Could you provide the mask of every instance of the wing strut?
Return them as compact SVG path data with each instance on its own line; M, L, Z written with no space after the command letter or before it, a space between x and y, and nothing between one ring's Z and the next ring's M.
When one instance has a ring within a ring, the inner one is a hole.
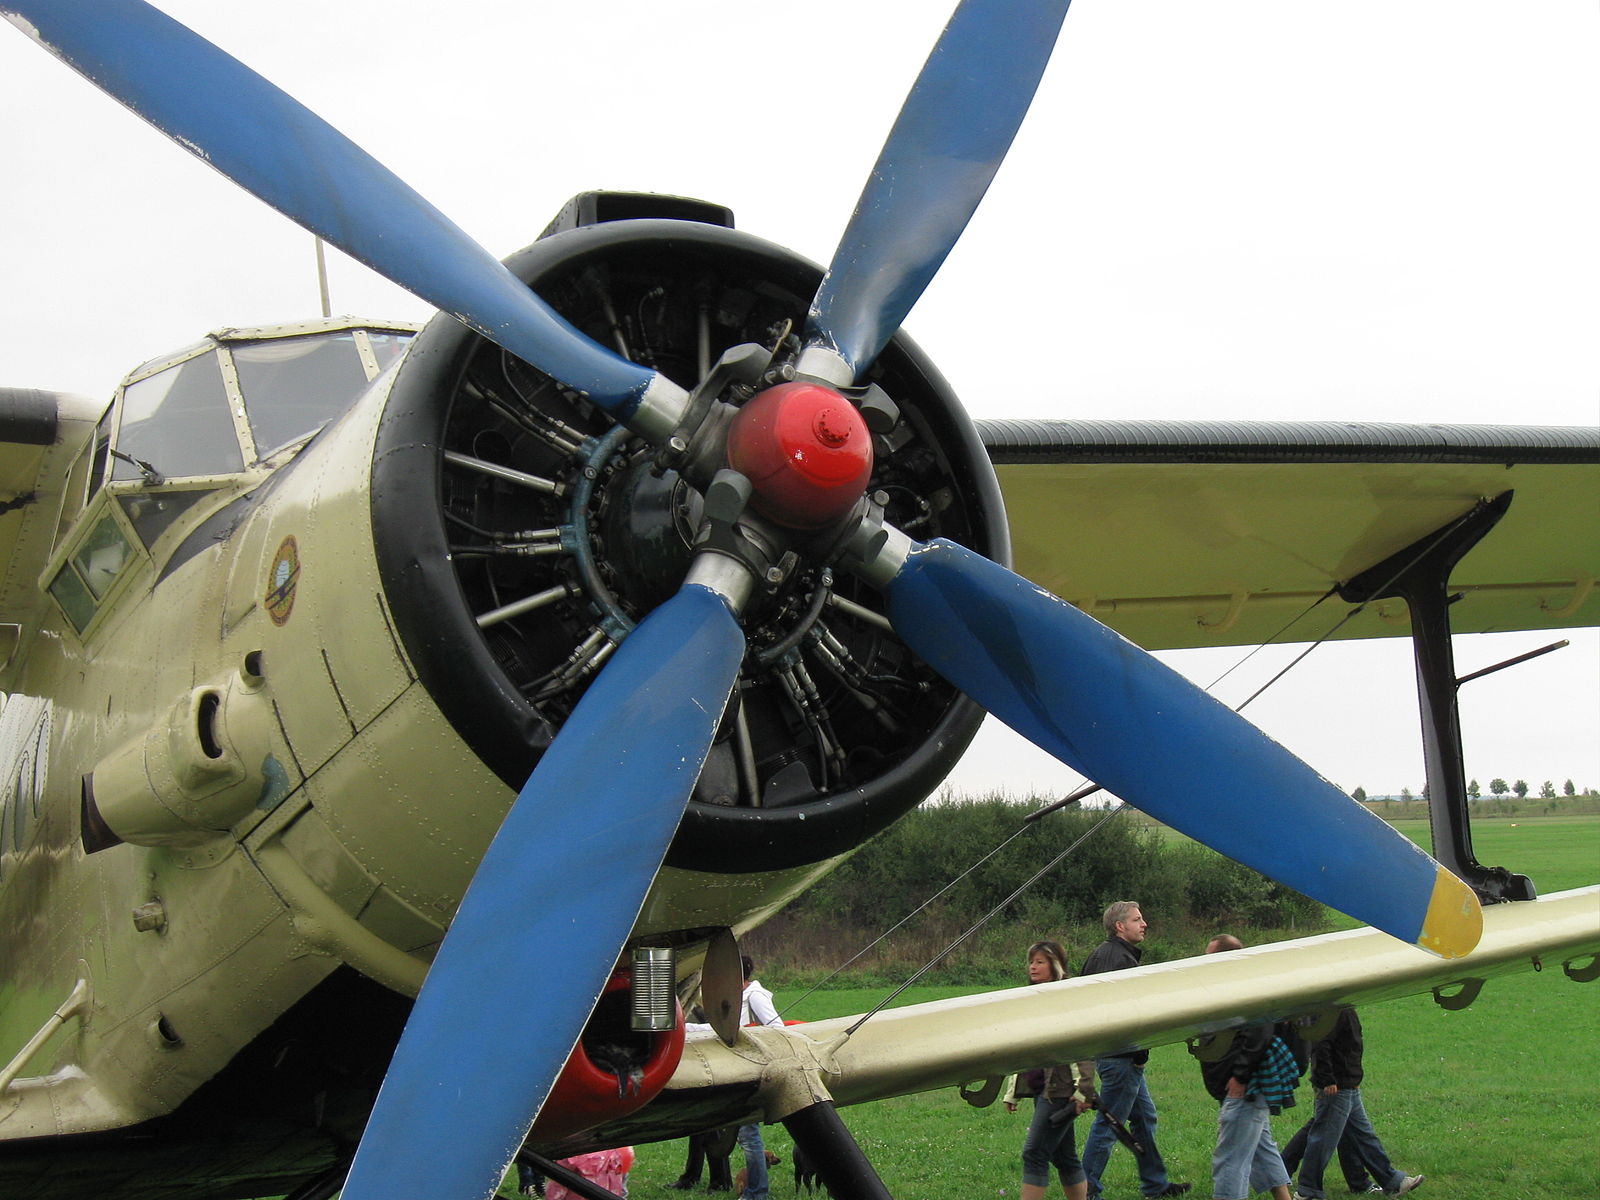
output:
M1472 848L1458 702L1449 609L1454 599L1449 591L1449 578L1457 562L1491 531L1508 509L1514 494L1509 490L1492 499L1479 501L1471 510L1442 529L1434 531L1338 587L1340 597L1355 604L1391 597L1403 599L1410 613L1422 725L1433 854L1438 862L1474 889L1484 903L1535 899L1537 894L1530 877L1478 863Z
M797 1151L802 1151L814 1166L828 1194L836 1200L892 1200L891 1194L840 1117L832 1100L822 1099L787 1116L781 1120L793 1138Z

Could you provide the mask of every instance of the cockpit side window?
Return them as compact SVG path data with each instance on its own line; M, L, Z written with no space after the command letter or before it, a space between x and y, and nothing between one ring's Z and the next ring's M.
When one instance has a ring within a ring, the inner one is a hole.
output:
M102 506L99 516L79 539L67 558L57 568L48 589L78 632L82 634L93 621L113 587L137 557L137 553L108 507Z
M230 350L258 453L263 456L313 431L345 411L369 383L353 332L342 331L321 336L285 338L231 344Z
M122 414L116 442L117 457L111 474L114 480L141 478L145 470L129 458L148 464L164 479L236 473L244 468L220 368L214 353L204 353L125 387Z

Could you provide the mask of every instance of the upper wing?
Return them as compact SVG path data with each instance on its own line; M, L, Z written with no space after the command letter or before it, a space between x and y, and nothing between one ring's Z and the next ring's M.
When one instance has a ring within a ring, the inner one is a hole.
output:
M37 582L51 552L67 498L69 477L106 404L75 395L27 389L0 388L0 624L6 637L0 648L0 672L14 651L20 635L37 624L45 598ZM79 500L85 481L78 479Z
M851 1034L856 1017L837 1018L784 1029L745 1029L731 1049L713 1035L690 1037L681 1063L662 1095L632 1118L586 1133L582 1143L596 1147L682 1135L694 1130L753 1119L778 1120L824 1096L843 1106L938 1088L1039 1066L1056 1065L1130 1049L1160 1045L1261 1021L1328 1013L1336 1006L1362 1005L1459 985L1560 961L1573 978L1593 979L1600 947L1600 887L1588 887L1531 901L1488 906L1479 947L1463 959L1439 960L1374 929L1365 928L1047 984L950 999L880 1012Z
M1479 500L1515 491L1507 516L1459 564L1451 584L1465 596L1450 612L1457 633L1568 627L1600 623L1600 503L1600 429L1318 423L984 421L978 427L999 475L1010 520L1016 571L1087 611L1146 649L1263 643L1325 593L1467 512ZM1405 604L1395 599L1372 605L1335 634L1344 639L1409 634ZM1298 626L1280 640L1313 641L1333 623L1332 617Z

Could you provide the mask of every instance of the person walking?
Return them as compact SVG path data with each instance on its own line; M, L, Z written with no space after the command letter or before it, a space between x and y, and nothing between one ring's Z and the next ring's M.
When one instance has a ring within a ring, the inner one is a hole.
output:
M1171 1181L1155 1140L1157 1113L1143 1074L1149 1051L1139 1050L1096 1059L1100 1109L1085 1141L1082 1164L1087 1179L1087 1200L1100 1200L1102 1193L1100 1180L1117 1140L1113 1119L1126 1125L1143 1152L1135 1154L1142 1194L1147 1200L1184 1195L1192 1185ZM1137 901L1123 900L1109 905L1102 916L1107 939L1090 954L1083 967L1083 976L1138 967L1148 926Z
M1192 1047L1199 1060L1206 1089L1220 1105L1212 1167L1214 1200L1246 1200L1252 1191L1270 1191L1274 1200L1290 1200L1289 1174L1271 1132L1270 1116L1294 1104L1293 1092L1299 1081L1300 1067L1286 1041L1272 1021L1233 1030L1221 1053L1207 1053L1214 1040L1208 1035ZM1221 935L1210 940L1205 951L1210 954L1242 949L1242 943L1231 935Z
M1405 1195L1423 1183L1423 1175L1409 1175L1395 1167L1369 1121L1361 1096L1364 1044L1360 1021L1353 1009L1343 1009L1328 1036L1316 1044L1312 1057L1312 1084L1316 1090L1314 1114L1302 1131L1305 1141L1294 1200L1325 1200L1324 1174L1336 1150L1347 1145L1376 1182L1373 1187L1389 1195Z
M1044 1200L1053 1167L1068 1200L1085 1200L1088 1184L1075 1146L1074 1119L1096 1101L1093 1060L1055 1067L1038 1068L1013 1076L1004 1103L1007 1112L1016 1112L1020 1099L1033 1098L1033 1115L1023 1144L1021 1200ZM1037 941L1027 949L1026 968L1029 986L1068 978L1065 953L1057 941Z

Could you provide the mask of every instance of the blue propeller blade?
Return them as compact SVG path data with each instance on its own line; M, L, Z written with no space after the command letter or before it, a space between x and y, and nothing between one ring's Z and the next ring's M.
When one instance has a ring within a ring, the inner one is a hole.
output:
M872 171L812 306L805 340L833 349L856 375L870 365L905 318L965 228L1009 148L1036 91L1068 7L1068 0L963 0L939 39L906 101Z
M0 0L0 12L81 74L213 167L296 222L526 361L589 396L626 424L657 375L603 348L567 323L457 226L376 160L291 97L192 31L140 0Z
M894 629L924 660L1003 722L1100 785L1176 829L1336 909L1445 958L1470 952L1481 931L1481 913L1472 890L1422 851L1245 720L1138 647L1077 609L980 555L942 539L916 546L886 591Z
M604 987L680 820L739 669L744 649L743 634L721 597L701 586L687 585L635 628L594 682L522 790L480 865L426 979L388 1070L342 1195L345 1200L465 1200L492 1196Z

